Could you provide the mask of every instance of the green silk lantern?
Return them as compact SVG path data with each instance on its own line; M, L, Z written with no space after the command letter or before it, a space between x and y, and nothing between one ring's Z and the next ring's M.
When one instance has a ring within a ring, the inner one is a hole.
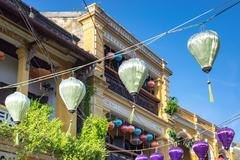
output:
M211 70L218 53L220 45L220 42L219 37L217 33L211 30L206 30L208 31L203 31L199 33L195 34L189 39L188 44L188 48L190 52L199 64L204 72L208 74ZM208 79L208 86L210 98L210 102L213 102L214 100L211 87L211 83Z
M73 77L69 77L68 79L62 80L61 84L60 82L59 89L60 95L68 110L72 115L76 110L77 108L80 104L86 93L86 88L84 84L84 83L77 79ZM70 133L72 122L72 120L70 120L69 128L68 129L67 134L71 134Z
M17 124L19 124L22 120L28 110L29 110L30 106L30 102L29 98L20 92L16 92L12 94L11 94L6 98L5 103L7 109L9 113L13 119L13 121Z
M8 95L5 101L5 105L14 122L17 124L19 124L21 122L25 115L28 110L29 110L30 106L30 102L29 98L20 92L15 92L15 93ZM15 144L17 145L19 144L18 131L16 134Z
M123 62L120 66L118 72L120 78L123 83L130 94L133 96L134 102L135 104L135 98L145 81L148 75L149 70L146 65L144 61L138 58L132 58L128 60ZM130 124L132 124L134 118L135 106L134 104L133 107L132 112L129 119Z

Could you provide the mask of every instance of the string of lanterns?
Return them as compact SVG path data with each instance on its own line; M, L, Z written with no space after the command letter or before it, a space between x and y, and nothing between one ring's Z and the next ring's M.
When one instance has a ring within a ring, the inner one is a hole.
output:
M234 137L235 133L233 129L229 128L221 128L217 133L218 138L222 145L223 145L224 149L228 151L230 147ZM204 160L208 153L208 151L210 147L208 142L202 141L197 141L193 143L192 148L194 152L197 156L199 160ZM183 160L184 151L183 150L181 147L171 147L168 152L171 159L172 160ZM159 153L160 152L156 152L152 154L151 153L150 160L163 160L164 158L163 154ZM140 154L134 159L137 160L148 160L148 158L146 155Z

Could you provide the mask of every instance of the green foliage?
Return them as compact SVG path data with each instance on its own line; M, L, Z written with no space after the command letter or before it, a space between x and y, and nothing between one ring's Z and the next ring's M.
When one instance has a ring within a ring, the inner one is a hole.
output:
M100 160L104 160L106 156L105 139L107 134L108 126L108 122L106 118L104 119L97 117L90 116L87 120L85 120L82 130L81 136L80 139L80 149L82 152L82 157L84 157L83 160L96 160L96 159Z
M172 140L176 143L180 140L180 138L175 131L176 130L174 130L170 128L167 130L167 133Z
M87 116L91 115L90 114L90 103L91 97L95 92L95 90L93 86L91 85L86 85L86 94L83 101L84 101L84 114Z
M185 146L185 147L190 149L191 148L193 143L193 139L186 138L184 139L177 134L174 129L168 128L167 133L171 139L172 139L176 146L181 146L179 145Z
M108 123L106 118L101 118L90 116L85 120L81 135L77 137L71 137L67 136L65 132L62 132L62 125L61 121L57 119L52 120L48 119L52 112L51 107L46 104L41 104L37 101L32 101L30 109L24 118L24 119L20 125L8 128L5 123L0 125L0 138L7 138L11 140L15 139L15 134L18 133L19 135L20 142L19 142L21 150L17 151L19 156L23 156L27 154L32 154L36 153L41 154L47 154L55 157L59 159L68 160L104 160L106 155L105 142L105 138L107 133Z
M166 113L171 116L173 116L177 111L179 107L178 102L177 104L177 99L174 97L172 97L172 99L171 97L167 103L167 105L165 109L164 108L165 113Z

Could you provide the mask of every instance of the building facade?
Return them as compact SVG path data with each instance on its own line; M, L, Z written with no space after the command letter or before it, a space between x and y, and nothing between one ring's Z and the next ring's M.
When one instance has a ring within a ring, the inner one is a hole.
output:
M5 56L0 61L0 72L2 76L0 78L0 86L4 86L18 82L24 81L44 74L48 74L91 62L104 57L110 52L114 53L140 42L135 37L102 10L98 5L94 4L88 6L90 13L86 12L55 12L41 13L20 1L12 0L0 0L0 7L1 11L0 20L0 53ZM125 55L120 60L113 59L109 59L97 64L96 67L93 65L80 70L76 73L79 79L90 82L95 88L95 92L91 99L91 113L97 116L106 116L113 120L117 118L123 120L124 125L128 125L128 119L131 113L133 102L132 98L118 77L117 71L120 64L127 59L137 57L145 61L150 70L149 76L137 97L136 104L136 110L133 125L142 129L143 133L153 135L154 141L157 141L161 147L159 151L165 155L165 159L169 160L168 149L173 145L165 145L173 142L167 133L169 128L173 128L178 135L182 138L192 140L203 139L209 142L210 146L210 150L206 159L213 160L217 159L220 152L224 154L216 138L215 132L218 128L213 124L190 112L181 107L173 117L169 117L164 111L169 97L169 78L172 74L171 70L167 67L167 62L160 58L148 48L144 45ZM64 75L64 76L31 85L22 86L18 88L13 88L0 90L0 121L5 121L9 116L5 108L4 103L6 96L17 90L19 90L33 99L43 97L41 102L48 103L54 107L55 112L53 116L61 119L64 124L64 130L67 129L70 116L65 108L58 91L58 86L62 79L69 77L71 75ZM133 150L140 149L146 149L151 147L150 142L136 145L132 135L122 133L120 128L116 128L109 132L105 142L109 152L125 149L130 151L110 153L107 159L112 160L134 159L139 152ZM14 147L9 146L6 142L0 141L0 157L15 158ZM184 160L197 160L196 156L191 149L183 146L184 150ZM81 119L79 119L75 116L73 120L72 135L76 135L80 130ZM147 87L147 82L154 79L155 87L151 89ZM36 35L33 35L31 29L24 21L24 17L28 20L33 28ZM152 149L144 152L147 156L155 151ZM51 159L45 155L37 155L44 159ZM41 42L42 48L36 41L36 37ZM24 12L20 13L18 9L20 6Z
M79 65L88 63L96 60L96 57L90 54L77 46L75 45L80 39L68 32L40 14L37 10L28 6L21 1L9 0L1 0L0 3L0 66L0 87L24 81L46 75ZM58 91L58 86L61 80L69 76L69 74L53 79L49 79L29 85L25 85L14 88L9 88L0 90L0 122L6 121L10 117L4 105L5 99L8 95L16 91L16 90L20 91L32 99L42 98L39 100L43 103L47 103L54 107L54 112L53 117L59 117L64 123L65 131L67 126L68 113L63 104ZM5 141L0 136L0 159L7 158L12 158L16 157L16 149ZM87 77L94 66L89 66L78 72L76 72L76 76L84 81L84 77ZM72 135L76 134L77 127L77 119L76 115L73 119L74 126L72 129ZM43 155L33 155L32 158L36 157L44 159L51 159L50 157Z
M90 80L96 89L96 91L91 100L91 112L96 115L101 116L107 115L113 120L118 117L123 120L124 124L128 125L128 119L131 113L133 101L131 97L120 80L117 73L119 65L126 59L137 57L145 61L150 70L149 76L146 82L140 91L136 101L136 112L133 125L143 130L145 134L150 133L154 135L154 140L158 142L160 146L171 143L172 140L167 133L169 128L173 128L178 135L183 139L194 140L202 139L208 141L210 145L210 149L206 159L213 160L217 159L221 151L221 147L216 137L216 131L218 128L213 124L203 119L197 115L182 108L180 108L174 117L170 117L163 111L169 98L169 78L172 74L171 70L167 67L167 63L145 46L141 46L123 56L121 60L114 59L110 60L106 60L97 65L93 75ZM95 56L100 59L108 55L109 52L117 52L140 42L134 36L107 14L96 4L88 5L89 12L47 12L42 14L57 24L61 26L81 39L78 45L88 51ZM113 153L109 155L108 159L133 159L139 152L130 151L136 149L145 149L152 146L148 143L135 146L132 143L132 139L131 135L119 133L118 128L113 131L109 131L109 136L107 141L107 145L109 150L127 149L128 151L117 153ZM184 149L184 160L197 160L197 157L192 150L182 145ZM169 160L168 149L172 146L169 145L158 149L165 155L165 159ZM153 89L149 89L146 84L150 80L154 80L156 85ZM144 153L148 155L155 151L149 150ZM230 155L225 155L233 159L232 151Z

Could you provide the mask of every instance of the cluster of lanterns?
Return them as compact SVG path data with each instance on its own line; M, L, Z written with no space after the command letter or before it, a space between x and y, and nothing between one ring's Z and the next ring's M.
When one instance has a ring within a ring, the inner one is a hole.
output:
M229 128L226 127L219 130L217 133L218 138L225 150L228 150L230 147L235 135L235 133L233 129ZM199 160L204 160L208 152L209 148L210 147L208 143L204 141L198 141L194 143L193 142L192 148ZM173 147L169 149L169 152L168 152L171 159L172 160L182 160L182 159L184 152L182 148L178 147ZM153 153L150 157L150 160L163 160L164 158L164 157L161 153L155 152L157 153ZM148 157L142 154L140 155L138 155L135 160L148 160Z
M132 125L125 125L121 119L116 119L110 122L109 123L109 128L108 126L109 131L113 131L116 127L117 131L117 136L118 134L118 128L123 135L127 134L130 134L130 142L134 145L139 145L144 142L146 142L152 146L150 147L158 147L158 142L154 141L153 142L154 138L153 134L149 133L145 134L144 135L142 129L135 127ZM132 138L132 135L134 135L134 138Z

